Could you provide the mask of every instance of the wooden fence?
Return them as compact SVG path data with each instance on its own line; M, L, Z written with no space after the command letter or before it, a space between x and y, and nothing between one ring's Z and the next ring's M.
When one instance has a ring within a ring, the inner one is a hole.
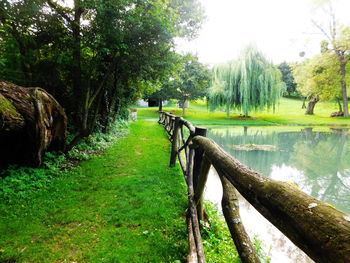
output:
M228 154L210 139L206 138L206 129L194 126L189 122L168 112L161 111L159 123L163 125L168 133L172 145L170 161L170 166L173 167L178 159L186 180L188 188L189 207L187 217L187 224L189 235L190 249L187 262L205 262L204 252L200 232L199 222L204 219L203 192L211 165L215 168L220 178L223 188L222 207L224 216L234 242L243 263L248 262L260 262L260 261L240 219L236 194L236 190L259 212L316 262L333 263L350 263L350 216L336 209L330 205L306 194L293 184L274 180L264 176L252 170Z

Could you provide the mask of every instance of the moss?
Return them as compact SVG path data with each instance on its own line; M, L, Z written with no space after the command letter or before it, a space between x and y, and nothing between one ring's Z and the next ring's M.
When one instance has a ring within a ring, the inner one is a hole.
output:
M10 118L23 119L23 118L20 113L18 113L16 109L10 100L6 99L4 96L0 94L0 114L5 116L9 116Z

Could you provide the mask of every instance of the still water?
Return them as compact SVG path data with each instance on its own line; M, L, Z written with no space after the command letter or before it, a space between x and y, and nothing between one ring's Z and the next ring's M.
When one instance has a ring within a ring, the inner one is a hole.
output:
M230 154L251 168L267 176L276 180L292 182L296 184L305 192L332 205L346 213L350 214L350 133L348 129L300 127L251 127L209 128L208 135ZM296 247L241 197L240 202L242 220L252 238L256 233L263 241L268 249L271 247L270 255L273 263L312 262L305 254ZM206 198L220 205L222 190L220 182L213 169L209 177L206 192ZM261 145L273 145L274 151L253 150L255 151L237 150L234 146L250 144Z

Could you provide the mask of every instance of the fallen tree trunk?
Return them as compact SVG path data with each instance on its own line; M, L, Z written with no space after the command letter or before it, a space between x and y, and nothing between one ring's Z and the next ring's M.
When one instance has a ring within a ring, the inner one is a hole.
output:
M44 90L39 88L24 88L4 81L0 81L0 165L13 164L19 164L32 166L36 167L41 165L43 160L43 156L47 150L60 151L64 150L66 139L67 118L63 109L55 99L48 93Z
M295 244L313 259L317 262L326 262L343 263L350 262L350 216L334 208L330 205L314 198L301 191L300 189L288 183L276 181L266 177L250 169L229 155L210 139L199 136L193 137L193 143L203 149L207 157L220 175L226 177L249 203L253 206L282 232Z

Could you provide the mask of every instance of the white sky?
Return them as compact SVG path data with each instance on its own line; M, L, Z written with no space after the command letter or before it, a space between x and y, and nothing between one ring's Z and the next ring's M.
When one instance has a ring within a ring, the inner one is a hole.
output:
M209 64L213 64L227 61L236 57L242 47L251 42L255 43L260 50L275 63L279 63L283 61L293 62L302 60L298 54L302 51L306 51L306 57L310 57L319 52L319 43L323 38L319 31L312 25L311 20L316 18L318 22L327 17L320 10L316 11L311 8L312 0L200 0L205 9L207 19L203 26L199 37L195 40L190 42L181 40L177 40L177 50L184 52L189 51L198 55L201 62ZM336 15L343 23L348 24L350 8L350 0L338 0L336 4L342 7L335 10Z

